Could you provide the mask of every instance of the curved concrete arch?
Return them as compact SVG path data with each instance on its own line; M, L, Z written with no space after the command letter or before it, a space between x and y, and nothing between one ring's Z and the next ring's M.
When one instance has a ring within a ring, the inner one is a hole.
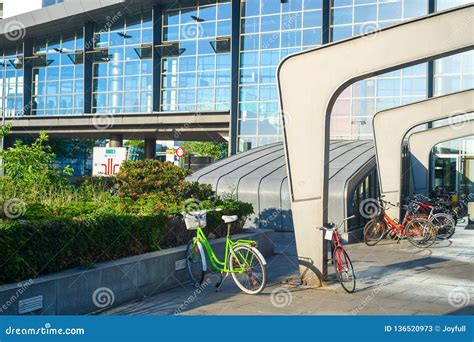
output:
M432 149L437 145L441 143L470 136L474 136L474 119L465 121L456 125L448 125L414 133L410 136L408 141L410 154L411 168L413 177L415 194L416 193L428 194L429 178L430 156Z
M413 20L369 34L345 40L289 56L280 63L277 73L288 171L298 255L314 272L307 272L303 266L300 271L308 282L314 282L314 274L326 274L326 267L323 234L317 227L322 227L327 221L328 166L329 124L332 108L338 96L347 86L359 80L434 59L472 49L474 28L472 21L474 17L474 4L465 6Z
M400 202L402 182L402 144L405 137L411 129L422 124L468 113L474 111L474 89L437 97L379 112L374 117L373 121L374 135L376 148L377 168L379 176L380 188L381 195L385 196L385 199L393 203ZM392 207L388 210L391 217L398 217L400 213L398 207Z

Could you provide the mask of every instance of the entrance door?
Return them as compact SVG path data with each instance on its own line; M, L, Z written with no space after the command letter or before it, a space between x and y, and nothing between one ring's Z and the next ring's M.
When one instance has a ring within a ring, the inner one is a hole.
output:
M439 155L435 158L434 167L434 180L432 186L433 189L438 186L442 187L449 192L457 190L457 179L458 181L457 162L458 158L454 156L443 156Z

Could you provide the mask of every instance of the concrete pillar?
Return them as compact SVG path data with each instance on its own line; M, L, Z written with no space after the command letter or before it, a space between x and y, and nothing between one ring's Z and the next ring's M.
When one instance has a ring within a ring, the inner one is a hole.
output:
M123 145L123 136L120 134L111 134L110 139L109 146L112 147L122 147Z
M145 138L144 151L144 158L147 159L154 159L156 155L156 139L154 138Z

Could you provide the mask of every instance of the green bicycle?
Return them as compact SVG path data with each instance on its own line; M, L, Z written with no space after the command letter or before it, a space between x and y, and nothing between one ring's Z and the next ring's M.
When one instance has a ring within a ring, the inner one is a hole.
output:
M232 241L230 237L230 228L232 223L238 221L238 216L222 216L222 220L227 224L227 232L224 259L223 261L219 260L215 254L203 230L206 225L206 216L207 210L182 213L188 230L196 230L196 236L188 243L186 253L186 265L188 273L194 286L199 286L201 285L208 270L207 261L208 259L213 269L221 273L221 281L216 285L216 289L220 287L227 276L230 274L238 287L244 292L248 294L258 294L266 287L266 261L262 255L256 247L256 242L251 240L242 240Z

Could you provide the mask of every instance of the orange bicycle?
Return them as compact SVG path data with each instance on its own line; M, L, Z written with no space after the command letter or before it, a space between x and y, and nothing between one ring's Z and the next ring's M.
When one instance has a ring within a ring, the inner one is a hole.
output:
M407 206L405 215L401 224L394 221L386 212L387 206L398 206L379 198L379 212L364 226L364 242L369 246L374 246L389 234L395 237L398 244L402 238L405 238L413 245L420 248L425 248L429 247L436 241L437 233L436 229L428 219L421 217L415 215L417 209L415 205L411 204Z

